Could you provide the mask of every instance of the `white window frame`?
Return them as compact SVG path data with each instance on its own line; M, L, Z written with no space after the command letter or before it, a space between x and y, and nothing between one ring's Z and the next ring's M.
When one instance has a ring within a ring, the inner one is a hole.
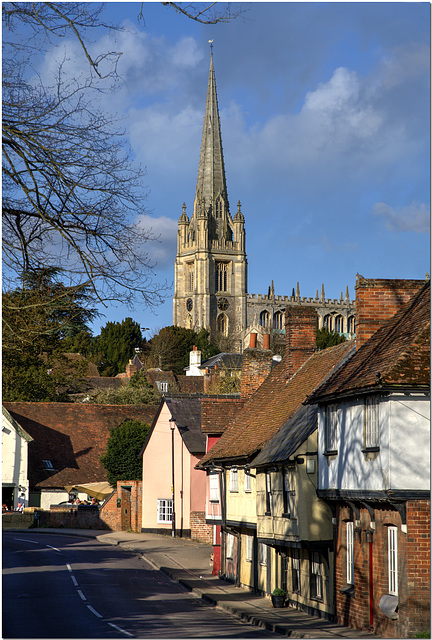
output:
M289 518L295 518L295 469L291 467L283 469L283 483L284 505L284 510L286 514ZM285 507L287 507L286 512Z
M260 542L258 546L258 555L259 563L262 567L267 565L267 553L268 553L266 544Z
M266 503L265 507L266 509L266 514L270 514L270 516L273 512L273 500L271 480L271 473L266 471L265 475L266 491L265 495Z
M351 521L346 523L346 561L347 563L346 568L346 572L347 584L354 585L354 523Z
M389 595L398 596L398 528L395 526L388 526L388 577Z
M253 544L254 536L252 535L246 535L246 555L245 559L248 563L253 561Z
M325 420L325 447L327 452L338 452L339 425L339 413L337 405L333 404L326 407Z
M244 490L246 493L250 493L252 491L251 480L251 476L249 470L246 470L245 468L244 475Z
M379 447L379 398L376 396L370 396L365 399L364 410L364 448L367 449Z
M219 473L210 473L208 477L209 477L209 498L210 502L218 503L220 501L219 480Z
M230 492L238 492L238 471L237 467L235 467L230 469Z
M172 524L172 515L173 499L157 499L157 524Z
M316 592L313 596L311 595L314 599L323 599L322 570L322 566L320 554L317 552L313 551L310 558L311 566L311 576L316 576L315 581L316 588Z
M234 551L234 538L235 538L232 534L228 533L226 535L226 559L231 560L233 559Z

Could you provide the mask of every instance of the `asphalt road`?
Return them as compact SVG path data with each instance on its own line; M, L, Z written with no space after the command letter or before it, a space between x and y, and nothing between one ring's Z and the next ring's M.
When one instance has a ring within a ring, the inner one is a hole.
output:
M187 592L133 553L94 540L68 536L40 535L24 529L22 532L3 532L3 638L160 638L276 638L280 636L244 623L227 613L206 605L202 600Z

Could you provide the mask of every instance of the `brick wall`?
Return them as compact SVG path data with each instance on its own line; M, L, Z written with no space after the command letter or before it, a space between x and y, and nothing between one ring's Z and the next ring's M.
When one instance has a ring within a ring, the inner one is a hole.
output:
M302 306L294 306L286 308L285 317L286 345L285 355L283 362L286 369L288 378L292 376L316 350L316 340L317 314L315 309Z
M251 346L244 350L243 355L241 381L241 399L247 399L252 395L264 381L272 370L272 352L268 349L264 349L255 347L256 341L256 334L251 334Z
M206 524L205 516L205 512L200 512L196 511L190 513L191 531L191 539L210 544L212 544L213 540L213 525Z
M408 301L424 284L425 280L401 280L379 279L366 279L358 276L356 283L356 344L358 349L382 326L384 322L394 315L404 303Z
M115 531L128 531L141 532L142 503L142 481L133 481L118 481L116 490L110 498L105 503L101 509L101 519L108 528Z
M370 545L366 532L372 532L373 599L372 608L374 634L380 637L389 638L401 638L412 637L418 632L430 629L430 500L419 500L407 503L407 534L402 531L401 518L398 512L390 508L375 508L375 529L371 529L369 512L365 508L360 508L360 526L355 530L354 543L354 595L339 593L346 585L346 521L355 519L348 506L339 503L337 510L337 527L335 545L335 612L337 621L341 624L358 629L368 629L370 625L370 595L369 562ZM398 526L398 620L391 620L382 613L379 607L381 596L388 594L388 525Z

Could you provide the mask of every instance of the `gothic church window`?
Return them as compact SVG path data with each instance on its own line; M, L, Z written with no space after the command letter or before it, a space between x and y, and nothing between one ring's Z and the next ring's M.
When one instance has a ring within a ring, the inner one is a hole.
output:
M216 262L215 269L215 287L216 291L228 291L228 264L221 262Z
M348 319L348 332L351 333L355 333L355 318L354 316L350 316Z
M335 320L335 331L339 333L343 333L343 318L341 315L337 315L334 320Z
M270 321L270 315L268 311L262 311L260 315L260 326L264 327L265 328L269 327Z
M274 314L273 323L273 328L279 330L283 329L283 316L282 312L279 311Z
M186 287L187 291L192 292L194 289L194 263L187 263L186 266Z
M326 328L330 331L333 331L334 329L334 317L331 315L327 315L324 317L324 321L323 323Z
M217 321L217 328L218 330L221 334L226 336L228 333L228 320L227 316L223 313L218 316Z

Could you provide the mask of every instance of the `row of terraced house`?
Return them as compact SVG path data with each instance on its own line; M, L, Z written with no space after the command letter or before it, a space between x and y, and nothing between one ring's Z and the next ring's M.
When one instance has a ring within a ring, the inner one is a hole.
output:
M242 354L240 395L211 396L201 393L165 393L159 406L114 406L54 403L5 403L6 417L2 439L19 440L28 453L29 505L44 509L43 517L78 519L91 507L50 507L68 498L68 488L107 480L100 461L110 430L131 416L152 424L142 451L143 481L119 482L92 525L187 536L213 544L213 573L268 597L277 586L286 590L286 605L360 629L371 629L379 637L413 637L430 626L430 281L358 279L356 284L356 339L317 352L316 347L316 310L305 304L291 305L285 312L286 350L281 362L273 357L266 334L261 345L253 332L250 345ZM26 456L14 445L12 466L20 478L3 478L3 487L16 492L25 485Z
M316 347L316 310L300 305L287 308L285 317L286 349L282 362L276 364L266 343L257 346L254 334L243 356L240 397L164 398L143 451L143 531L173 530L173 534L213 539L214 574L268 596L276 586L287 591L286 605L360 629L370 629L380 637L411 637L430 626L430 282L415 280L381 280L358 278L356 285L356 339L317 352Z

